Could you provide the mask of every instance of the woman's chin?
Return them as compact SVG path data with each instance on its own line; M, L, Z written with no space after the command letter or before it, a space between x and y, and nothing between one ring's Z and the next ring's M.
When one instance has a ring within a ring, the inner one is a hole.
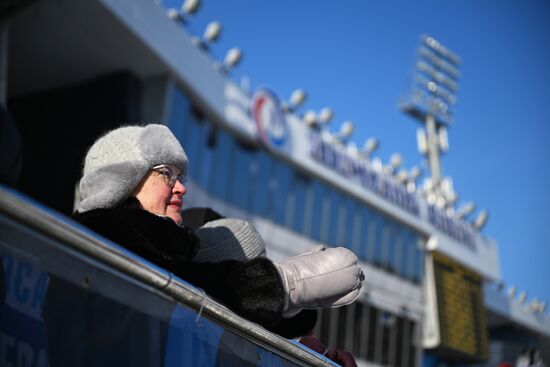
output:
M182 209L178 207L172 208L169 206L166 211L166 216L171 218L175 222L179 225L182 223L181 210Z

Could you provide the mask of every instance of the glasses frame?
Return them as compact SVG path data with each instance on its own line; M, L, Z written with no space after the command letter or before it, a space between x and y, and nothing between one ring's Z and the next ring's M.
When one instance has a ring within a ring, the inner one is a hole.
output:
M176 181L178 181L184 186L186 186L188 180L186 176L182 173L175 175L172 168L169 165L163 164L155 166L150 169L159 173L163 176L164 182L171 188L175 187Z

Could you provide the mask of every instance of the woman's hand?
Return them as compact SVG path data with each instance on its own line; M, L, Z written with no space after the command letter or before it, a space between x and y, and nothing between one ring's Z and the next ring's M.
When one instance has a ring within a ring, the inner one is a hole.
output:
M300 339L300 343L320 354L322 354L333 361L345 367L358 367L353 356L350 352L340 350L334 347L328 349L324 346L320 340L312 336L305 336Z

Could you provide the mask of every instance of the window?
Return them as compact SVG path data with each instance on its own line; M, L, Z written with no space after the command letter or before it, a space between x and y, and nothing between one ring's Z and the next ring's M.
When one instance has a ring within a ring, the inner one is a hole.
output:
M327 241L331 246L340 245L338 237L339 233L343 232L343 223L342 219L346 220L342 212L343 198L339 191L333 190L329 194L330 201L329 208L328 236Z
M216 144L216 130L210 123L201 125L199 136L199 143L197 157L193 170L193 176L197 183L198 183L205 189L209 188L210 174L212 171L214 147Z
M172 89L173 92L171 96L172 98L171 105L170 103L171 108L168 114L168 126L173 133L182 143L185 141L184 138L188 128L189 122L189 117L188 113L190 108L190 102L186 96L177 88Z
M381 312L380 314L381 318L380 318L382 334L382 346L381 361L383 365L387 365L392 366L394 362L395 358L395 341L396 327L397 317L387 312Z
M342 210L344 213L341 226L342 232L341 237L338 238L340 244L350 249L354 250L353 237L354 232L354 228L356 224L356 218L357 204L355 200L350 197L344 198L344 204Z
M358 358L381 365L397 367L415 367L417 349L414 334L415 323L405 317L388 312L362 302L357 302L351 305L333 309L325 309L321 311L318 328L321 342L328 346L336 346L352 353Z
M356 305L356 311L354 317L356 327L355 328L353 342L353 350L358 358L365 360L367 359L368 332L369 328L369 306L363 303L359 302Z
M390 266L390 260L395 251L394 248L394 240L395 224L390 220L384 217L383 219L382 238L381 249L380 264L382 268L388 271L392 270Z
M386 251L386 257L384 260L385 268L388 269L391 273L399 274L400 264L402 238L402 234L404 227L396 222L387 220L388 226L389 236L388 243L388 247Z
M229 201L241 208L247 208L248 206L249 194L253 186L253 182L251 180L251 166L253 155L252 150L236 142L232 158L230 180L229 194L228 201Z
M190 169L193 169L194 166L198 165L197 158L198 150L200 142L199 136L204 125L200 119L199 114L192 112L194 111L189 100L178 88L173 88L171 108L168 117L168 125L182 145L187 155L190 162ZM194 176L190 171L189 176Z
M414 272L413 277L414 281L418 283L422 281L423 277L424 267L424 251L420 247L419 238L415 235L413 236L414 256Z
M273 218L278 224L285 225L286 221L288 196L289 188L292 177L292 172L290 168L284 163L279 161L274 164L275 168L275 174L276 180L274 200L274 207Z
M368 208L365 208L364 227L366 230L366 234L364 230L363 238L366 238L366 245L364 248L364 258L366 261L373 262L374 258L374 254L376 249L376 244L378 235L377 232L379 230L377 220L378 222L378 216L375 215L374 211Z
M408 255L406 260L407 262L407 267L406 278L411 279L409 280L414 281L415 267L415 256L417 251L416 248L416 244L415 237L413 233L410 233L407 243L406 247L406 252Z
M418 333L417 328L417 324L411 321L409 321L409 339L410 341L408 345L408 362L407 366L412 367L416 366L417 354L419 348L415 345L417 345L416 336Z
M230 169L231 169L232 156L234 147L234 141L232 137L223 131L218 131L211 163L209 190L213 195L226 201L228 196L229 178L232 177Z
M308 232L305 234L310 236L317 241L321 241L321 233L324 203L326 199L325 197L326 189L324 184L317 180L313 180L311 187L312 199L312 210L311 225Z
M375 359L376 355L375 350L376 352L377 341L380 337L377 332L379 323L378 321L379 315L378 317L379 312L375 307L369 306L369 319L368 326L369 324L368 333L367 356L367 360L372 361L376 361Z
M381 214L375 212L374 219L376 230L375 228L375 234L374 249L372 258L372 262L377 266L382 266L382 261L384 248L386 245L388 235L385 221Z
M350 198L346 202L346 208L345 206L346 214L346 220L344 224L344 236L342 239L342 244L348 248L355 252L359 247L359 238L361 227L360 217L358 211L359 211L357 202L354 199Z
M391 266L394 272L403 278L402 266L401 265L403 253L403 239L406 232L406 228L401 226L397 226L396 228L394 242L394 254L391 260Z
M293 179L288 194L289 201L287 221L289 227L299 233L304 233L305 225L305 216L306 212L307 196L309 185L308 179L297 171L294 171Z
M396 367L402 367L404 358L403 358L406 353L404 346L406 345L404 330L405 319L401 317L397 319L396 326L396 337L395 356L393 365Z
M257 214L263 216L268 216L273 207L273 200L277 200L277 197L273 194L274 190L274 178L272 173L273 159L266 153L259 150L255 156L254 165L255 163L255 175L253 195L252 206L252 211Z

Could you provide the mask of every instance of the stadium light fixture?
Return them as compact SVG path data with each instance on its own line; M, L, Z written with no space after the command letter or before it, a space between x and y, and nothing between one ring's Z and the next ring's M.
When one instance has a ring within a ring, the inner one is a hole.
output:
M349 142L346 146L346 150L350 156L355 157L356 157L360 154L359 153L357 146L355 142Z
M439 195L445 200L445 204L444 208L448 216L454 216L454 211L453 207L458 199L458 195L456 193L453 188L453 182L450 177L446 177L441 180L440 185Z
M187 23L189 17L197 12L200 6L200 0L185 0L180 8L182 9L170 8L166 11L169 18L183 23Z
M474 202L468 202L464 204L459 208L458 208L455 214L456 219L463 219L469 215L474 211L475 211L476 206Z
M200 0L185 0L182 6L182 11L187 14L195 14L198 9L200 5Z
M205 29L203 36L203 40L208 43L211 43L215 41L220 38L221 32L221 25L222 24L217 21L213 21L208 24Z
M383 165L381 159L378 157L376 157L371 160L371 164L374 171L381 173L383 170Z
M402 166L403 162L403 158L401 154L399 153L395 153L391 155L390 160L390 164L394 170L395 170Z
M234 68L239 64L242 58L242 51L239 47L235 47L228 50L225 56L223 64L219 64L219 68L221 72L225 75L227 74Z
M227 65L227 67L232 68L234 67L241 61L242 57L242 51L239 47L235 47L230 49L229 49L225 57L224 61L224 65Z
M518 301L522 304L526 304L525 303L527 299L527 293L526 291L522 291L519 295L518 297Z
M431 178L429 177L425 177L424 182L423 180L422 188L425 193L428 193L433 191L433 187Z
M385 171L388 175L392 175L397 172L397 171L401 166L403 162L403 158L401 154L397 153L393 153L390 157L389 164L385 167Z
M316 126L318 121L317 113L316 112L312 110L309 110L305 112L302 118L302 120L307 126L312 127Z
M477 231L481 231L487 223L489 216L489 212L486 210L482 210L477 216L475 220L473 221L472 225Z
M363 147L360 153L367 159L378 149L379 145L379 141L378 139L374 137L370 137L364 142Z
M283 102L282 105L283 110L288 113L292 113L296 111L300 106L304 104L307 99L307 93L302 89L295 89L291 94L290 98L288 102Z
M417 166L413 166L410 170L409 172L409 176L412 181L417 181L421 175L422 174L422 170L421 168Z
M302 121L308 126L317 130L320 130L322 125L327 124L333 117L333 111L329 107L325 107L318 113L312 110L306 111L302 117Z
M449 150L449 146L447 130L443 125L439 129L438 134L438 138L439 148L440 148L442 152L448 152Z
M334 113L332 109L329 107L325 107L319 112L318 117L318 122L322 124L326 124L330 122L333 118L334 117Z
M406 184L408 179L409 179L409 175L407 171L404 169L400 169L397 174L396 177L397 181L402 184Z
M529 310L533 313L541 312L540 311L540 301L536 298L532 300L529 305Z
M429 205L435 205L437 201L437 197L433 191L427 191L426 199Z
M192 38L192 42L198 47L204 50L208 50L209 46L214 42L220 38L222 27L220 22L216 21L211 21L206 27L202 38L196 37L196 36Z
M456 192L452 191L446 195L446 200L449 207L451 207L456 203L458 199L458 195Z
M424 130L425 129L419 128L417 130L417 144L418 152L423 155L424 155L428 152L428 148L426 134Z
M343 122L337 134L335 134L335 139L340 142L342 143L346 141L346 140L350 138L354 131L354 125L352 121L346 120L348 121Z
M421 168L417 166L413 166L408 173L408 177L406 185L407 190L410 194L416 191L416 183L420 176L421 176L422 172Z
M435 203L438 208L443 210L444 209L448 206L448 201L447 203L446 197L442 196L437 196L436 199Z
M434 51L450 61L455 65L460 65L461 61L459 57L441 44L436 40L428 35L422 35L422 39L425 45L430 48Z
M509 299L511 299L515 298L517 290L518 289L514 286L510 286L508 289L508 295Z

